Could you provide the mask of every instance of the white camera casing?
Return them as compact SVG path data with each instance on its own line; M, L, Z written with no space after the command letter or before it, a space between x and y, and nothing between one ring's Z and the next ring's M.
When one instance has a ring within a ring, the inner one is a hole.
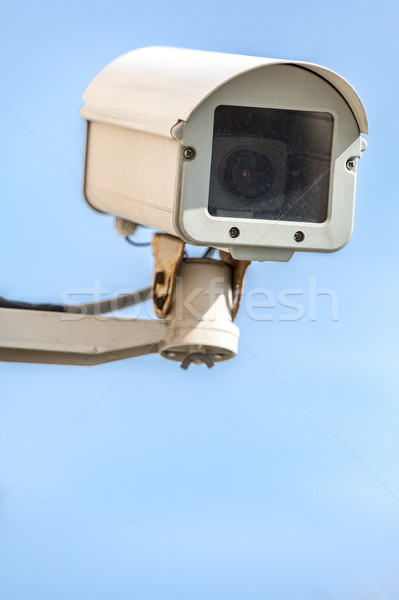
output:
M366 145L360 134L368 132L367 119L363 105L353 88L339 75L323 67L310 63L162 47L149 47L130 52L112 62L97 75L84 93L84 105L79 113L87 122L86 148L83 191L85 199L92 208L136 224L147 226L177 236L191 244L228 249L235 258L249 260L288 260L295 251L331 252L342 248L350 239L353 223L357 161ZM220 105L322 112L330 113L333 118L332 155L331 161L327 219L321 223L224 217L214 217L208 211L214 116L215 110ZM184 152L187 148L195 150L193 158L186 159ZM233 239L230 233L231 227L238 227L240 235ZM303 240L296 242L294 235L299 229L303 234Z

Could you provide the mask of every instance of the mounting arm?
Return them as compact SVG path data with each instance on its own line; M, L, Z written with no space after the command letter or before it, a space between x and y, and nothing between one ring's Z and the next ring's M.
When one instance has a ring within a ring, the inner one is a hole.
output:
M204 363L209 367L215 363L233 358L237 352L239 331L233 320L238 307L246 265L205 258L184 258L184 244L175 237L163 234L155 234L153 241L155 262L152 292L155 310L160 320L146 320L112 317L101 315L70 312L54 312L21 308L0 308L0 360L6 361L74 365L93 365L157 352L166 358L180 362L184 369L192 363Z
M93 365L140 355L158 352L166 337L166 323L161 321L119 319L103 317L99 315L81 315L43 311L0 308L0 361L76 365Z

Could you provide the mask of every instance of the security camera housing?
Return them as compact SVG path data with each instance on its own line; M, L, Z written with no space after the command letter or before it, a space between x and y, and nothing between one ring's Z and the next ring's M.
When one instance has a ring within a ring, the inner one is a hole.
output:
M288 260L295 251L330 252L340 249L350 240L353 223L357 161L366 145L360 133L367 133L367 120L362 103L350 85L336 73L314 64L162 47L139 49L120 57L102 70L88 87L83 97L85 104L80 113L87 123L84 181L84 197L92 208L140 225L148 226L176 236L191 244L228 249L235 258L249 260Z

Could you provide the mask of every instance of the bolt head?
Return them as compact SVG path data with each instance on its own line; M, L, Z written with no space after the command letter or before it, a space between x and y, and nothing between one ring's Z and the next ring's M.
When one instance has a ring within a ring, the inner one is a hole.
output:
M183 153L184 157L189 160L193 158L194 158L195 154L195 150L192 148L185 148L184 152Z
M236 238L240 235L240 231L238 227L233 227L229 229L229 234L231 238Z
M303 232L301 231L296 231L294 235L294 240L298 243L302 242L305 238L305 236Z
M355 166L355 159L349 159L346 164L347 169L349 170L353 170Z

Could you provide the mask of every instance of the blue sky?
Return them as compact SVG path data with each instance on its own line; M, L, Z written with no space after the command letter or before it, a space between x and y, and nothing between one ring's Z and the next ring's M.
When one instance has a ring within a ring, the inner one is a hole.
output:
M3 493L16 483L0 502L0 593L6 600L107 598L174 599L269 598L386 600L399 598L398 347L397 225L399 218L396 156L399 133L398 6L393 2L262 2L113 2L89 1L25 2L4 0L0 25L1 220L0 227L1 296L25 300L58 302L67 289L92 289L96 281L111 292L144 286L150 281L152 258L147 249L134 250L112 232L112 219L91 212L81 198L84 125L78 114L84 89L102 67L124 52L146 45L160 44L318 62L340 73L354 86L365 104L370 124L369 147L359 164L355 232L349 245L336 255L297 254L288 264L252 264L246 280L246 292L267 287L276 299L283 289L301 289L305 315L299 321L283 319L293 311L276 303L275 309L258 309L257 320L241 309L237 322L242 332L238 357L209 371L204 366L183 371L177 365L154 356L90 368L0 363L0 487ZM333 289L338 301L338 320L332 320L330 298L318 297L316 319L310 316L310 287Z

